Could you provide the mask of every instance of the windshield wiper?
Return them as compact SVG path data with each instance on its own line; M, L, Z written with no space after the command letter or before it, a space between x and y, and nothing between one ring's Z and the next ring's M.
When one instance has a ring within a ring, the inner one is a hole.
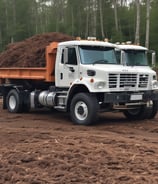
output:
M93 66L95 64L107 64L108 62L108 60L97 60L93 62Z

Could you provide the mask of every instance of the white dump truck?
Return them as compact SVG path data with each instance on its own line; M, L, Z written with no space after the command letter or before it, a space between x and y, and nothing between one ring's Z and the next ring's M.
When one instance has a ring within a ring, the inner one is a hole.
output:
M128 67L133 69L137 72L144 72L144 75L142 79L141 79L143 83L144 80L144 86L148 83L148 79L147 79L150 75L150 73L155 73L156 75L156 72L152 70L152 66L153 68L155 65L155 51L151 50L149 50L145 47L137 45L131 44L131 42L127 42L125 45L125 43L121 44L117 44L116 49L116 53L117 59L120 64L124 66L128 66ZM149 102L146 114L146 117L150 118L154 118L157 112L158 104L157 100L155 100ZM125 111L125 115L130 118L132 118L134 114L135 112L136 116L140 113L137 114L136 110L130 110L126 112ZM151 61L149 63L149 59L150 57ZM137 117L133 118L136 119L137 119ZM132 114L133 111L133 115Z
M46 67L38 68L0 68L0 90L3 97L3 108L12 113L24 112L34 108L40 108L45 107L52 108L70 113L71 118L74 123L81 125L89 125L95 122L99 112L115 112L119 111L125 114L126 117L132 119L137 119L154 118L157 112L158 90L158 84L156 74L146 63L142 64L143 60L140 60L141 66L133 66L126 64L117 62L115 50L117 45L100 41L76 40L70 41L58 43L54 42L46 47L46 60L45 58ZM145 52L143 49L140 54L145 60Z

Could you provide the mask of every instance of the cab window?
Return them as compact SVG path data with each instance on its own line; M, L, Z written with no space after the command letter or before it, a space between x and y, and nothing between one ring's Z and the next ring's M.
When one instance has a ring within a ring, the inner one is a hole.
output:
M75 48L68 48L68 63L65 64L73 65L77 65L77 59L76 52ZM62 52L62 63L64 63L64 49Z

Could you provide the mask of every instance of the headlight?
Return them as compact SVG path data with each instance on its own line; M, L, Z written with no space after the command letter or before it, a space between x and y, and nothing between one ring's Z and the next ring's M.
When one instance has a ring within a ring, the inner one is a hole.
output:
M152 87L153 89L158 88L158 81L154 80L153 82L152 80Z
M98 89L102 89L106 86L106 82L100 81L101 82L96 82L95 84L95 88Z

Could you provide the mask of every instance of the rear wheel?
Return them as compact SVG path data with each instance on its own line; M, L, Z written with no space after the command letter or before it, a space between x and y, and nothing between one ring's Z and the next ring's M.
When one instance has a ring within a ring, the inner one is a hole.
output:
M22 112L22 99L20 97L20 93L19 93L14 89L12 89L8 94L6 100L6 105L9 112L15 113Z
M87 93L80 93L75 95L71 102L70 111L70 115L72 120L75 124L82 125L89 125L95 122L97 117L98 105L96 97Z

